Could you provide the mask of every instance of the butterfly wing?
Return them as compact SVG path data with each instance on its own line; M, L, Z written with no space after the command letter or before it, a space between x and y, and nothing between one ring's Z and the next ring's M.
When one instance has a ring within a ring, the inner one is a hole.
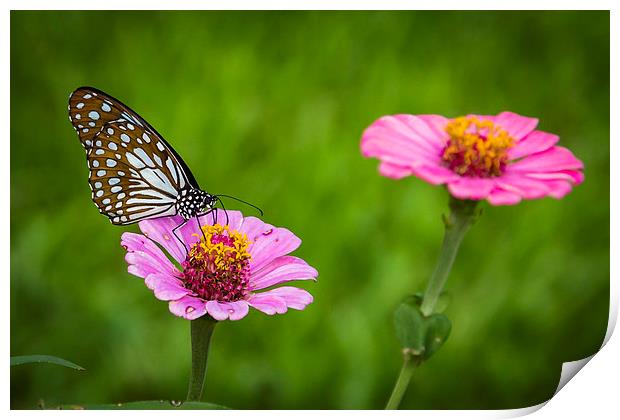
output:
M159 140L182 168L184 174L191 185L197 189L199 186L189 168L178 154L150 124L129 107L117 99L93 87L80 87L71 94L69 100L69 119L77 133L82 144L87 153L92 146L94 139L102 130L105 125L110 122L123 120L131 124L142 128L151 135Z
M83 146L87 150L92 147L93 141L106 123L112 121L122 119L132 121L138 125L142 126L146 123L140 118L131 118L136 114L117 100L93 88L87 87L82 87L71 93L69 101L69 118L77 133Z
M92 192L92 197L100 212L108 216L112 224L130 224L144 219L167 216L176 214L175 203L180 191L187 188L189 184L181 167L160 139L143 127L122 120L106 123L98 136L93 139L93 147L88 151L87 158L90 171L89 182Z
M175 204L181 190L199 188L188 167L170 145L143 119L136 113L116 99L94 88L87 87L77 89L70 97L69 106L70 119L79 136L81 142L87 153L87 161L90 172L89 179L93 200L101 213L106 215L113 224L124 225L147 219L177 214Z

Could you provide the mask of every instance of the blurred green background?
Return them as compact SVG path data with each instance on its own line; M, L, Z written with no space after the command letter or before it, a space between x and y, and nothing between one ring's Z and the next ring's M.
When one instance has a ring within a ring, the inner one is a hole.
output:
M400 350L392 328L392 311L406 294L422 290L433 268L443 233L440 215L447 210L447 192L415 178L396 181L378 176L377 161L362 159L358 148L362 130L378 117L392 113L493 114L506 110L541 118L540 128L554 133L586 164L586 181L563 200L543 199L509 207L484 206L484 215L466 237L447 286L454 299L446 312L453 322L453 333L445 347L417 372L401 407L409 409L489 409L525 407L549 398L557 386L562 362L589 356L600 347L607 326L609 280L609 12L11 12L11 354L53 354L87 367L85 374L47 364L11 367L11 407L32 408L40 398L47 404L128 401L146 399L183 399L190 367L189 323L170 314L165 303L156 300L140 279L127 274L119 237L127 229L110 225L91 203L83 151L67 118L67 95L79 85L93 85L119 98L139 112L172 143L207 191L236 195L263 207L266 221L289 228L304 240L296 253L320 270L319 283L301 283L316 299L305 311L272 317L253 311L242 322L224 322L215 329L205 399L235 408L276 409L383 408L401 366Z

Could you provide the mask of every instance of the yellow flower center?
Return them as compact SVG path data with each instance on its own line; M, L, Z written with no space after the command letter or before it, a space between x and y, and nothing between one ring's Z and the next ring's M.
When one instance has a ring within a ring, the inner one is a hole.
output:
M514 145L514 139L501 127L488 120L483 121L475 117L458 117L449 122L445 129L450 138L442 154L442 158L447 167L459 175L473 177L492 177L501 175L508 161L507 150Z
M248 251L250 243L246 235L232 229L228 225L224 226L217 224L201 226L202 233L200 242L194 244L189 251L187 258L183 264L183 280L186 287L200 297L206 300L231 301L242 299L245 295L248 288L249 276L249 264L251 257Z

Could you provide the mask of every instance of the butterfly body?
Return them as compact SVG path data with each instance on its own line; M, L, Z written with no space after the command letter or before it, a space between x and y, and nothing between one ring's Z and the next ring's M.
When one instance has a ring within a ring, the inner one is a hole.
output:
M178 154L150 124L123 103L109 95L92 87L82 87L71 93L69 101L69 119L77 133L86 152L92 198L100 213L105 214L113 224L124 225L152 218L179 215L186 220L210 212L214 207L219 198L201 189L188 167Z
M189 189L181 190L179 197L177 199L175 206L177 213L187 220L198 215L202 214L207 211L214 208L217 201L217 197L197 188L193 188Z

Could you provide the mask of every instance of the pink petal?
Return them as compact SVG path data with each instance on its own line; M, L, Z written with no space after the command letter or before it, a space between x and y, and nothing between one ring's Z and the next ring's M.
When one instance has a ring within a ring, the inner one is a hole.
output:
M125 258L129 265L128 270L131 274L144 278L152 273L163 273L174 276L179 272L161 250L161 249L145 236L139 234L128 232L124 232L121 237L121 245L128 251Z
M566 170L564 171L553 172L547 173L527 173L526 176L530 178L538 179L543 180L566 180L575 184L579 184L583 182L585 177L583 172L570 170Z
M512 112L503 112L494 117L494 122L499 125L511 135L515 140L519 140L531 133L536 127L538 123L538 119L534 118L524 117Z
M256 237L264 233L271 231L275 227L271 225L264 222L260 219L256 217L250 216L244 218L241 225L239 231L245 233L250 241L254 241Z
M304 309L307 305L313 302L313 296L305 290L299 288L288 286L282 287L253 295L248 301L249 304L257 309L269 314L286 312L285 307L295 309L300 310ZM281 306L283 301L286 307Z
M449 119L445 117L440 115L423 114L421 115L417 115L417 117L423 120L427 125L429 129L432 133L432 138L439 138L443 140L440 143L442 148L445 143L449 137L446 132L445 128L449 121Z
M198 298L193 297L189 296L185 296L185 297L175 300L169 302L169 309L173 314L186 319L191 320L199 318L207 313L205 302Z
M493 189L495 185L495 181L490 178L459 177L459 178L448 183L448 189L453 196L460 199L464 199L479 200L487 197Z
M410 176L412 173L411 169L404 167L388 163L389 162L381 162L379 166L379 171L381 175L391 178L396 179L400 179L407 176Z
M248 300L248 304L258 310L268 315L281 314L286 313L288 309L287 305L285 300L276 296L260 296L263 294L258 294L253 296Z
M213 225L214 218L217 223L223 226L227 224L232 230L239 230L241 226L244 219L240 211L235 210L231 210L215 209L212 214L204 215L199 218L201 226L209 225Z
M214 222L223 226L226 225L228 214L228 224L231 229L238 230L243 220L241 212L233 210L229 210L225 211L221 209L215 209L210 213L199 217L198 220L196 218L192 218L186 221L182 226L177 229L177 234L183 241L189 250L192 245L203 239L204 235L199 226L210 226L214 224ZM183 248L183 254L185 254L185 250Z
M256 272L272 260L280 256L288 254L298 248L302 241L290 231L284 228L277 228L267 224L254 217L246 217L243 222L240 231L245 232L251 242L248 251L251 255L250 268L252 272Z
M144 220L139 222L139 226L142 232L149 238L155 241L165 248L167 252L171 255L180 263L184 261L186 252L182 243L177 239L173 233L173 230L184 223L184 219L180 216L172 216Z
M163 301L177 300L190 293L183 285L179 279L165 274L155 273L157 274L151 274L146 278L145 283L149 289L153 290L156 298Z
M555 146L543 152L528 156L520 160L509 165L508 170L512 172L552 172L568 170L579 170L583 169L583 163L574 156L571 151L563 147Z
M508 150L508 157L512 160L533 154L545 151L555 145L559 140L559 136L541 131L533 131L527 136L515 144L512 148Z
M488 202L493 205L497 206L502 205L513 205L519 203L521 200L521 196L514 192L506 191L498 188L493 190L487 198Z
M361 142L362 154L367 157L377 157L384 161L403 166L435 160L445 144L446 133L437 133L435 126L430 127L424 119L411 115L395 115L383 117L373 123L364 131ZM435 122L432 115L429 120Z
M505 191L513 192L527 199L535 199L544 197L550 192L550 188L545 181L533 179L520 174L504 174L504 175L496 179L497 186Z
M239 320L246 316L248 312L248 303L244 301L228 302L208 301L206 304L206 308L209 314L216 320L221 321L228 319L233 320Z
M292 256L282 256L273 260L266 265L259 271L251 274L250 281L250 286L252 290L257 290L265 288L288 281L295 280L304 280L315 279L318 275L317 270L310 266L302 259Z
M438 163L433 165L433 164L417 166L412 169L413 174L418 177L432 184L437 185L451 182L461 178L452 171L444 167L443 167Z
M561 199L572 190L572 185L570 182L563 180L558 180L554 181L547 181L547 185L550 187L550 191L549 196L557 199Z

